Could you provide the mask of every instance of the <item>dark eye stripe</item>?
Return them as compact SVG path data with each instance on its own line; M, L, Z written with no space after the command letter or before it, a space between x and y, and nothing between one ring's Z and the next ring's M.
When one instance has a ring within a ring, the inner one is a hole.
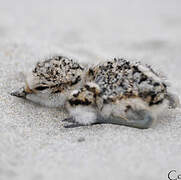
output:
M42 91L40 90L44 90L50 87L44 86L39 86L34 89L38 90Z

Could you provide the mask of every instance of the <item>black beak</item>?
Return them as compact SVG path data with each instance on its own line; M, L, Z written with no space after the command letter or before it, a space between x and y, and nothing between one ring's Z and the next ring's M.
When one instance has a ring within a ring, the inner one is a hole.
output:
M27 94L28 93L26 93L24 88L20 88L20 89L9 94L13 96L14 96L25 99Z

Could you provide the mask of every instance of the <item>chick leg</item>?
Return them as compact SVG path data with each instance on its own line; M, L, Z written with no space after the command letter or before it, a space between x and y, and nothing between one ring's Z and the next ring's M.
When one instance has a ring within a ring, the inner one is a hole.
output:
M70 123L65 125L62 127L67 128L74 128L84 126L86 126L78 123Z
M74 128L84 126L86 126L75 121L76 120L72 117L68 117L70 118L66 118L61 121L64 122L68 122L68 124L63 125L65 129L66 128Z
M63 118L62 122L68 122L75 123L75 119L73 117L69 117L64 119Z
M153 118L151 114L151 113L146 110L139 110L135 111L131 109L127 112L127 116L125 117L120 117L112 115L110 117L106 118L105 118L100 115L99 114L97 122L100 123L123 125L133 127L142 129L146 129L150 127L152 124L154 119Z

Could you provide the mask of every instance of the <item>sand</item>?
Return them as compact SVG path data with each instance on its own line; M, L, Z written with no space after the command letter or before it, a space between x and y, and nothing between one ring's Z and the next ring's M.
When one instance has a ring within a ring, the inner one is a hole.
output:
M11 96L9 93L23 85L22 73L30 71L36 62L49 55L62 54L74 58L83 63L95 63L113 57L123 57L131 59L137 59L149 64L165 73L172 85L171 89L180 96L181 92L181 63L180 59L181 45L181 1L160 0L154 1L134 0L116 1L84 1L79 0L70 2L56 0L52 1L40 0L23 1L1 0L0 4L0 180L44 180L73 179L78 180L107 179L162 180L166 180L169 171L174 169L178 172L171 174L174 179L177 174L181 174L181 112L180 108L164 113L155 126L149 129L141 130L123 126L111 125L98 125L69 129L65 129L61 120L68 116L63 110L46 108Z

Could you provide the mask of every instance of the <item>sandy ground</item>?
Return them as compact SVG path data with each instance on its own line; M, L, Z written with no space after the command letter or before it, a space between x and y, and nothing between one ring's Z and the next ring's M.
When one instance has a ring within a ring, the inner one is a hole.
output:
M29 71L37 61L47 56L60 53L74 58L81 62L93 63L115 56L141 60L152 65L165 73L172 84L172 90L180 96L181 90L180 68L181 64L181 0L147 1L143 0L111 1L91 1L87 2L78 0L70 2L64 1L49 1L44 0L24 1L0 0L0 180L7 180L11 179L22 180L75 179L79 180L100 179L127 179L166 180L168 172L174 168L178 173L173 174L173 179L177 174L181 174L181 109L170 111L162 116L154 127L146 130L140 130L122 126L110 125L99 125L69 129L64 129L61 120L67 116L62 110L45 108L10 96L10 92L23 85L20 73Z

